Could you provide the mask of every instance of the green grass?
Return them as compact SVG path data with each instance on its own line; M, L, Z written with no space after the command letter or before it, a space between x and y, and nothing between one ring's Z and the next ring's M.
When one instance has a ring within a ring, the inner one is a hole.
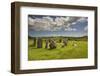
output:
M72 59L83 58L87 58L88 56L88 48L87 50L88 46L87 41L76 41L72 40L68 41L68 45L67 46L63 48L61 47L61 43L57 43L57 48L55 49L46 49L45 47L45 43L43 39L43 48L37 48L32 46L33 42L30 38L28 41L29 41L28 48L28 60L46 60L61 59ZM77 44L76 48L74 45L73 47L73 42Z

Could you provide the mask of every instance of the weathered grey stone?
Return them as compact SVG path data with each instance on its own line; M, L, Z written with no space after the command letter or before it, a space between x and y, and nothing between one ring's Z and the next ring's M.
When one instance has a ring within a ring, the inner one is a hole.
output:
M36 46L36 38L33 38L33 46Z
M49 46L49 40L45 40L45 48L48 48Z
M56 48L56 44L54 40L49 40L49 45L50 49L52 49Z
M37 48L42 48L42 38L37 38Z

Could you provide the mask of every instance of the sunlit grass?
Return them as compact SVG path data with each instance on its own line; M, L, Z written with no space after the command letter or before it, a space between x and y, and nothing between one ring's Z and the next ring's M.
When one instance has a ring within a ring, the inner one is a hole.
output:
M43 48L39 48L35 47L32 46L33 42L32 40L29 40L28 51L28 60L46 60L61 59L72 59L83 58L87 58L88 56L88 46L87 41L78 41L70 40L68 41L68 45L66 47L62 48L61 43L57 43L57 48L55 49L46 49L45 47L45 43L43 39ZM73 43L77 44L77 46L73 46Z

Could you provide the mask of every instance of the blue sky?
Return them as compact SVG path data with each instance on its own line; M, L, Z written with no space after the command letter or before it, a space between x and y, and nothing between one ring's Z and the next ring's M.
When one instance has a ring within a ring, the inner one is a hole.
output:
M45 15L28 15L28 35L34 37L42 37L46 36L44 37L53 36L58 36L73 37L78 37L87 36L88 28L88 19L87 17L83 17L67 16L53 16L47 15L49 16Z

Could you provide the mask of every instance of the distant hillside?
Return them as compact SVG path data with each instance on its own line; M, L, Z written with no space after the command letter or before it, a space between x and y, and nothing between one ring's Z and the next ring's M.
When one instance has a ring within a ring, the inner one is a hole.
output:
M72 39L77 40L84 40L84 41L88 40L88 36L85 36L81 37L66 37L70 40L74 40Z
M68 40L72 40L81 41L79 40L87 41L88 40L88 36L78 37L69 37L57 36L53 37L55 36L51 37L40 37L45 39L50 38L55 38L53 39L57 38L61 39L59 38L67 38ZM28 36L29 40L30 39L36 38L34 37Z

